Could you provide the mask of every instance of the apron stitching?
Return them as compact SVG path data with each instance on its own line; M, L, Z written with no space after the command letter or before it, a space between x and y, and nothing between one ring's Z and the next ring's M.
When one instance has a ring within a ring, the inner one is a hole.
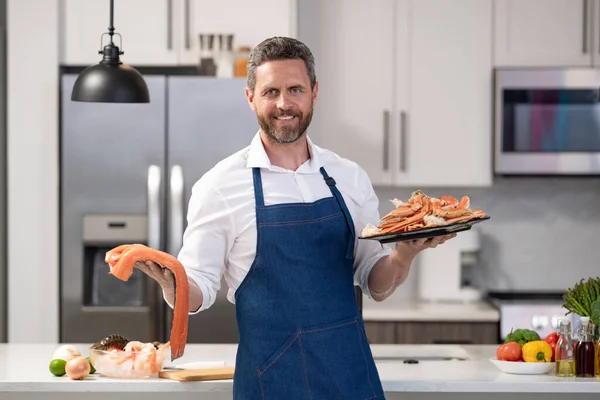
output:
M369 368L366 355L363 348L361 331L357 323L356 325L359 342L360 347L364 358L367 375L367 378L371 387L374 396L376 396L370 377Z
M327 220L343 215L344 214L340 212L340 213L333 214L326 216L311 220L289 221L283 222L261 223L259 225L260 227L273 226L280 226L299 225L304 224L321 222Z
M257 372L259 384L261 392L262 399L264 400L265 398L263 389L261 380L260 379L260 371L261 370L257 369Z
M267 366L261 371L257 369L259 373L259 377L267 371L282 355L286 353L289 348L295 343L298 338L300 334L300 331L298 330L294 338L282 352Z
M310 330L305 330L304 333L310 333L320 331L328 330L356 323L357 321L357 319L353 319L355 320L351 322L346 322L341 324L329 327L316 329Z
M302 358L305 375L306 380L306 384L309 397L309 399L312 399L312 397L310 393L310 389L309 384L307 370L304 356L303 351L303 349L301 337L299 337L298 340L300 347L301 354Z

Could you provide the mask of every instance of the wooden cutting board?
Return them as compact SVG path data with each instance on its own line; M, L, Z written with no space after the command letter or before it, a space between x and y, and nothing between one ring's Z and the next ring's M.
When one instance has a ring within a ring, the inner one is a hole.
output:
M160 371L158 376L161 378L182 381L203 381L216 380L233 379L235 367L221 367L223 368L200 369L178 370L168 370Z

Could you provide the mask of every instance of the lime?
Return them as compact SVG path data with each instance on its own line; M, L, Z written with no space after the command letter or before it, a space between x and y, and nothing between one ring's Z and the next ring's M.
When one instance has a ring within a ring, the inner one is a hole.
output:
M53 359L50 363L49 368L50 372L54 375L57 376L61 376L65 375L65 371L66 361L62 359Z
M90 367L90 374L94 374L96 371L92 364L90 357L89 356L85 358L88 360Z

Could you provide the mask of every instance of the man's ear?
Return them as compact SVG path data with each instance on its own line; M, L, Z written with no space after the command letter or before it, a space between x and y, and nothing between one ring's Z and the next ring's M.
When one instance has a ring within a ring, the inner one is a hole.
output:
M313 105L316 104L318 96L318 82L315 82L315 84L313 90L312 97L313 95Z
M254 111L256 111L255 105L254 102L254 94L253 92L250 88L246 87L245 92L250 108Z

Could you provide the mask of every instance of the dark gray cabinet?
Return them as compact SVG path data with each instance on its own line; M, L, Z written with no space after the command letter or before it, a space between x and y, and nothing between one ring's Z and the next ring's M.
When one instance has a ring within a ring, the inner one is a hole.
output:
M436 322L428 321L424 322L386 321L365 321L366 334L368 339L371 344L497 344L499 341L499 323L495 322Z

